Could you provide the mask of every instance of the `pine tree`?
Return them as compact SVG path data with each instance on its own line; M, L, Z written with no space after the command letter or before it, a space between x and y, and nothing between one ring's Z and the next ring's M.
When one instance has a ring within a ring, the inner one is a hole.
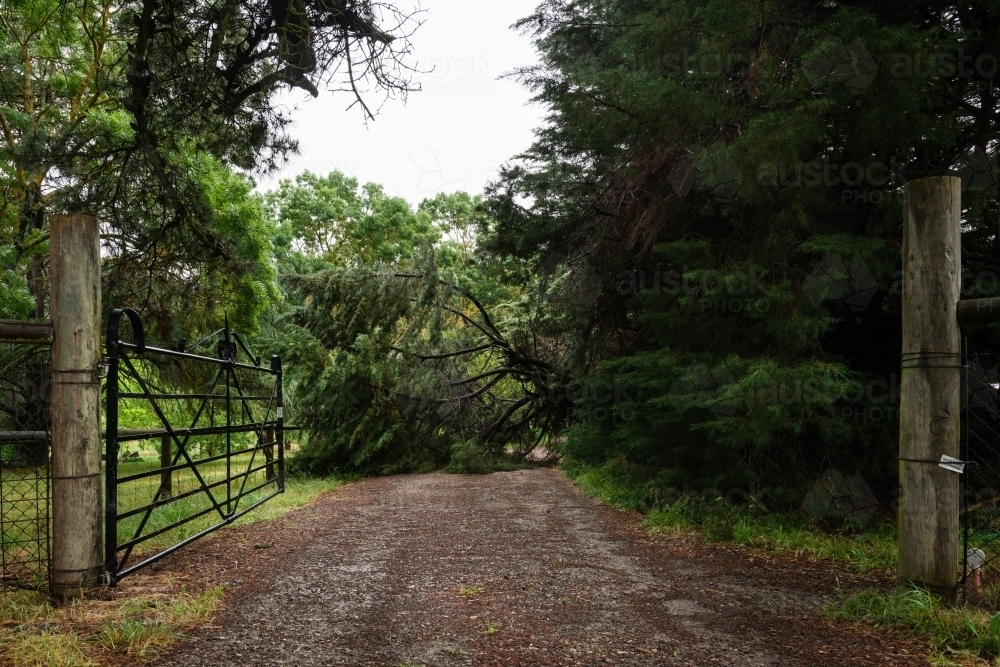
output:
M493 253L543 262L554 253L593 270L601 289L579 338L577 377L620 384L631 400L602 406L584 401L563 452L594 463L622 459L671 484L701 487L751 480L799 485L829 465L877 476L885 493L894 485L896 432L892 386L900 352L899 277L903 183L916 177L957 172L967 177L964 255L970 272L996 271L996 94L1000 9L995 4L774 2L667 0L548 0L518 26L534 38L542 64L515 73L550 112L532 147L502 173L488 199L498 223L486 245Z

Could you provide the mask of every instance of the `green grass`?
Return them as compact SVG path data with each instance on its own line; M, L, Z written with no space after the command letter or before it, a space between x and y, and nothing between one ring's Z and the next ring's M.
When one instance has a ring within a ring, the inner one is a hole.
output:
M589 466L565 459L560 467L586 495L600 500L615 507L640 510L648 509L651 500L649 490L642 477L630 475L627 471L612 465L607 465L599 467Z
M9 654L14 667L91 667L97 664L86 656L80 645L80 641L75 632L65 632L44 630L36 633L19 633L10 640L0 644Z
M897 565L895 525L885 520L876 521L861 533L851 534L824 531L799 512L769 512L760 502L734 507L722 501L706 501L694 495L675 497L663 504L650 491L649 476L618 462L599 467L591 467L570 461L563 469L585 494L621 508L645 512L645 524L651 533L699 532L707 539L725 541L774 553L839 562L859 573L893 574ZM931 663L939 665L960 665L981 664L984 659L1000 666L1000 614L991 614L985 608L1000 609L1000 582L987 581L982 590L983 606L947 605L924 590L915 589L898 592L890 592L868 589L843 594L838 602L826 610L835 619L897 630L929 643L932 650Z
M459 595L464 599L468 599L476 596L484 592L484 588L477 586L460 586L459 591Z
M23 477L25 471L3 470L5 517L19 519L5 530L0 545L8 562L23 562L28 565L37 560L36 552L44 546L44 539L39 540L35 518L39 507L39 488L34 478ZM275 517L310 500L320 494L338 488L344 481L335 479L287 478L285 491L233 523L239 524ZM214 507L210 498L203 491L153 509L142 528L141 535L148 535L192 515ZM223 521L218 511L213 511L152 538L136 547L135 552L140 554L165 548ZM118 486L118 514L151 504L160 484L160 475L154 475ZM276 487L271 484L226 506L226 483L211 490L224 513L228 513L230 507L237 511L244 509L272 493ZM141 450L139 459L120 463L118 467L119 478L159 468L158 452ZM199 480L189 468L172 472L172 486L174 496L199 488ZM226 460L201 463L196 462L198 472L208 485L226 479ZM132 540L143 519L143 513L119 521L119 544ZM233 457L230 465L232 474L237 475L251 465L251 454ZM248 490L266 481L265 470L251 474L245 486ZM235 499L240 493L242 478L230 483L230 496ZM264 464L263 454L258 453L252 465L255 469Z
M223 589L215 587L194 595L182 589L152 596L145 595L116 602L92 599L56 607L41 593L16 591L0 594L0 655L10 656L14 667L54 666L79 667L98 664L106 654L123 654L142 660L151 658L173 641L186 629L204 621L218 607ZM241 524L275 518L342 485L344 481L336 479L306 479L292 478L286 482L286 491L235 522ZM177 539L176 534L168 533L151 541L146 549L156 549ZM188 500L180 500L176 512L189 511ZM198 530L199 520L195 520L185 529L192 534ZM217 518L204 518L204 526ZM188 548L198 549L197 543Z
M173 595L153 597L141 596L117 603L87 600L57 608L41 595L18 592L0 595L0 607L5 622L0 625L0 649L11 657L15 667L58 665L72 667L98 664L100 656L109 653L125 654L140 659L151 657L175 640L183 630L207 618L219 605L223 589L215 587L194 596L182 589Z
M987 659L1000 657L1000 614L992 615L980 609L964 606L947 606L926 591L914 589L891 594L872 590L863 590L844 596L830 611L830 615L837 619L863 623L877 627L901 629L930 641L939 662L951 658L963 660L971 656Z
M285 491L235 521L235 525L276 517L288 510L308 502L322 493L336 489L344 483L338 479L291 478L286 480ZM169 503L154 509L142 530L142 535L148 535L179 520L214 507L211 501L204 492ZM154 551L169 546L221 522L223 518L214 510L206 514L144 542L135 550L139 553ZM119 492L119 512L150 503L156 491L159 478L155 476L124 485ZM173 487L175 495L197 488L198 480L189 469L174 472ZM197 466L199 472L208 484L225 479L226 471L225 460ZM274 492L274 485L269 485L258 491L245 496L231 506L237 511L244 509ZM129 540L135 533L142 518L140 514L119 522L119 543ZM226 487L223 485L212 490L216 500L226 512ZM233 470L246 469L250 455L234 457ZM254 475L247 483L248 489L265 481L263 471ZM239 495L239 482L233 482L232 494L234 498ZM159 466L155 463L143 463L150 470ZM262 463L259 456L255 466Z
M622 509L633 509L646 513L645 524L652 533L700 532L710 541L729 541L744 547L759 548L775 553L839 562L860 573L890 573L895 571L897 559L895 525L884 520L873 522L866 530L855 533L826 532L800 513L771 512L761 503L749 502L735 507L722 500L705 500L695 495L679 496L666 503L660 502L649 483L642 475L619 464L593 467L571 462L563 467L564 471L585 494Z
M485 634L490 635L496 634L503 627L500 621L487 618L485 622L484 631Z
M664 508L651 510L644 521L652 533L665 533L699 529L708 539L732 542L741 546L764 549L772 553L787 554L806 558L839 562L862 574L876 573L887 574L895 571L897 555L895 536L891 525L879 522L870 530L856 534L828 533L818 528L804 516L788 513L764 513L729 507L720 502L717 506L706 506L693 498L682 498Z
M141 658L149 656L166 647L178 636L179 630L206 619L219 605L222 594L222 587L215 587L197 596L187 596L183 590L177 598L152 600L141 598L127 600L119 608L119 613L114 617L101 621L97 627L95 642L109 650Z

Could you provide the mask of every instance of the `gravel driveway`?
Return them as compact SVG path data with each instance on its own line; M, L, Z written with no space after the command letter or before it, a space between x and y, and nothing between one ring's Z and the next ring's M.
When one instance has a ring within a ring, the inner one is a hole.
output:
M557 470L538 469L481 476L430 474L373 479L350 485L278 520L236 528L184 550L156 566L194 584L221 583L226 587L225 606L211 621L154 663L161 666L230 665L243 667L281 665L695 665L757 666L896 665L926 664L923 647L892 635L828 620L820 610L834 598L837 582L859 583L830 564L766 557L691 537L648 537L635 514L614 510L584 497Z

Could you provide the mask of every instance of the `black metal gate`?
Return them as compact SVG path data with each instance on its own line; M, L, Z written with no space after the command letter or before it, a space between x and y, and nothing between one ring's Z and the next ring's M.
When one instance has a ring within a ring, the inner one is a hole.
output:
M183 338L174 350L147 346L138 314L130 309L116 309L109 319L107 341L108 355L106 457L106 575L108 585L231 522L284 491L284 436L281 363L275 355L267 367L252 355L240 336L225 327L189 346ZM123 315L132 329L131 341L122 341L119 335ZM215 356L202 356L196 351L215 345Z

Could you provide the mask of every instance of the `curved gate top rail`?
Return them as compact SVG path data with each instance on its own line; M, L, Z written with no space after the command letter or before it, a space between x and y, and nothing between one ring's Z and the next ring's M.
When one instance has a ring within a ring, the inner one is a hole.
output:
M273 356L268 367L252 354L240 336L226 326L189 346L183 338L174 350L147 345L140 317L133 309L115 309L109 318L107 337L107 375L105 577L109 585L231 522L284 491L284 432L281 358ZM128 444L152 441L159 454L151 465L143 455L148 450L130 450ZM121 340L120 329L124 316L133 330L131 341ZM214 341L216 355L211 357L197 352Z

